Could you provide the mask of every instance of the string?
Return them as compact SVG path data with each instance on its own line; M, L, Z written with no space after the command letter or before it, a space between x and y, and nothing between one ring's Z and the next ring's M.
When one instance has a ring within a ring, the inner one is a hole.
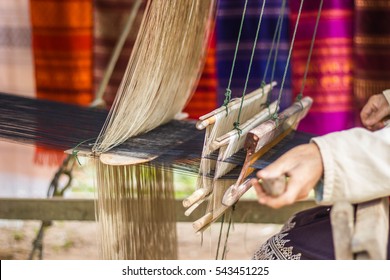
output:
M270 50L268 54L266 65L262 80L262 88L266 83L266 78L268 71L269 65L271 60L272 54L275 48L275 43L277 36L279 32L279 26L283 25L282 24L282 17L284 9L285 0L283 0L282 3L282 7L281 12L279 15L275 29L271 46ZM272 83L272 79L271 77L271 81Z
M240 26L235 50L231 68L230 75L227 88L225 94L225 99L223 105L226 109L226 113L228 113L228 108L227 106L231 99L231 84L234 71L235 67L236 60L242 32L243 26L244 21L247 7L248 0L246 0L244 6L243 12L242 14Z
M275 71L276 70L276 66L279 50L280 41L283 24L285 7L286 3L286 0L283 0L282 3L281 11L279 16L278 21L280 23L279 26L276 27L275 34L277 34L277 40L275 52L274 57L273 65L271 75L271 86L274 79ZM267 106L269 107L271 96L271 94L269 94L267 100Z
M78 154L80 151L76 149L80 146L85 143L96 139L96 137L93 138L87 139L83 141L82 141L75 146L72 150L72 154L71 154L77 161L80 166L81 166L81 162L79 161Z
M221 220L221 224L219 234L217 245L217 248L215 260L218 260L220 246L222 238L222 234L223 226L225 219L225 212L222 216Z
M266 0L264 0L262 4L261 12L260 15L257 28L256 33L255 39L253 44L252 51L249 63L246 79L241 100L240 108L238 114L237 121L233 123L234 129L236 129L240 135L241 133L241 129L239 128L241 115L243 103L246 92L249 79L253 61L254 55L256 48L259 33L263 16L264 15L264 11Z
M277 102L277 106L273 115L273 119L276 120L278 115L277 114L277 107L278 109L281 101L282 92L283 90L286 77L288 68L289 68L289 64L291 57L297 31L304 1L305 0L301 0L301 1L294 30L289 51L285 68L278 97Z
M279 50L280 41L281 37L282 29L283 25L285 8L286 4L286 0L283 0L281 9L280 18L280 25L278 31L278 35L277 40L276 49L274 57L273 66L271 76L271 81L273 81L276 70L276 66Z
M310 64L312 54L314 46L316 35L318 28L319 20L320 20L323 3L323 0L321 0L318 11L316 21L314 30L311 42L310 48L306 65L303 79L300 91L298 95L297 96L297 101L300 101L302 98L305 85L307 78L308 71Z
M114 50L111 56L103 77L100 83L94 100L91 106L93 107L99 105L104 104L103 96L108 84L114 69L127 38L129 33L131 30L136 17L140 7L142 3L142 0L137 0L134 4L132 8L131 12L127 21L115 46Z
M224 247L222 256L222 260L226 259L227 249L227 244L230 232L230 229L233 222L233 213L234 215L236 205L234 204L231 209L230 217L229 219L228 226L225 239Z
M192 93L200 76L204 57L210 32L211 17L213 16L215 0L179 0L177 1L148 1L145 10L143 19L126 69L109 114L104 124L92 150L99 154L103 153L124 142L129 138L151 130L162 124L170 121L183 109Z

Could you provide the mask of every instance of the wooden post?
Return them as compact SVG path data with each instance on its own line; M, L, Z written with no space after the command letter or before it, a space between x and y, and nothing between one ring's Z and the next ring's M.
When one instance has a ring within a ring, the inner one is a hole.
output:
M338 260L353 260L352 248L353 222L353 206L347 202L343 201L335 203L332 208L331 213L331 223L332 229L335 258Z
M355 231L352 241L352 251L355 255L357 259L385 260L387 257L387 250L389 227L389 201L388 197L383 198L359 204L357 209Z

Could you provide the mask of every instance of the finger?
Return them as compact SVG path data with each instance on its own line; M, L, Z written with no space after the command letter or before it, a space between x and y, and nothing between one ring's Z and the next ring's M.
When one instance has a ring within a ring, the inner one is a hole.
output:
M251 183L254 188L256 192L256 193L259 203L263 204L267 199L267 197L271 196L264 188L260 182L261 181L257 179L253 179L252 178Z
M362 122L367 121L367 120L372 113L373 109L372 105L368 103L362 108L362 109L360 113L360 115Z
M256 194L258 198L266 196L266 194L260 184L258 179L255 178L251 180L251 183L253 187L255 190Z
M390 112L390 109L385 98L382 94L371 96L367 103L363 108L360 115L362 122L363 125L371 130L379 129L375 127L375 126L382 121L382 119L386 117Z
M385 127L383 126L385 126L383 121L379 121L379 122L374 124L374 125L369 128L372 132L373 131L379 130L383 128Z
M363 125L367 127L370 127L378 121L380 120L377 115L374 107L370 107L366 106L362 109L361 114L361 120Z
M261 201L263 201L261 203L275 209L280 208L284 206L292 204L298 199L302 183L299 179L295 179L294 177L290 177L290 178L287 185L286 190L284 193L277 197L266 196L262 197Z
M362 109L360 113L360 118L361 116L362 123L370 122L369 119L370 115L372 114L375 107L373 97L370 97L369 99ZM370 125L369 123L366 125Z
M297 162L294 155L296 147L286 153L280 157L275 161L263 169L257 172L257 176L258 178L267 179L274 179L284 175L295 166Z

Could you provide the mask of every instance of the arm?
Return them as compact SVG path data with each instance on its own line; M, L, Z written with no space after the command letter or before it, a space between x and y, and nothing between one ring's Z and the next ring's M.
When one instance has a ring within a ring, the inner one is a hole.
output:
M357 203L385 196L390 196L390 128L385 128L376 132L371 132L362 128L357 128L349 130L330 134L325 136L314 138L310 144L302 145L292 149L266 168L257 173L257 178L272 179L282 176L289 176L286 192L278 197L267 196L255 178L252 183L257 193L259 202L275 208L291 204L300 199L305 198L323 176L323 189L316 190L319 204L331 204L338 200L346 200L352 203Z
M320 203L329 204L341 199L356 202L366 201L378 197L390 195L390 128L386 128L376 132L372 132L360 128L331 134L313 139L312 143L294 148L281 157L271 165L257 173L258 178L270 179L288 175L289 179L286 192L278 198L267 196L256 179L252 181L258 196L259 202L274 208L278 208L306 197L323 175L324 183L323 189L317 189L317 197ZM364 107L361 115L363 123L373 130L383 126L382 119L390 114L390 91L386 91L381 95L372 97Z
M338 200L346 200L352 203L356 203L390 195L390 128L385 128L375 132L371 132L365 129L360 128L356 128L351 130L330 134L322 137L314 138L313 141L318 145L321 155L324 168L324 186L322 199L321 203L331 204Z

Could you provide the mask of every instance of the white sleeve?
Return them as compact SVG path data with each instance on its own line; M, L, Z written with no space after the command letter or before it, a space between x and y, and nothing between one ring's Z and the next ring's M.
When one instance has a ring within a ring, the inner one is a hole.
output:
M353 203L357 203L370 200L381 197L390 196L390 128L388 127L375 132L371 132L362 128L356 128L340 132L333 133L312 139L319 147L322 157L324 168L324 183L321 204L332 204L339 200L345 200Z

